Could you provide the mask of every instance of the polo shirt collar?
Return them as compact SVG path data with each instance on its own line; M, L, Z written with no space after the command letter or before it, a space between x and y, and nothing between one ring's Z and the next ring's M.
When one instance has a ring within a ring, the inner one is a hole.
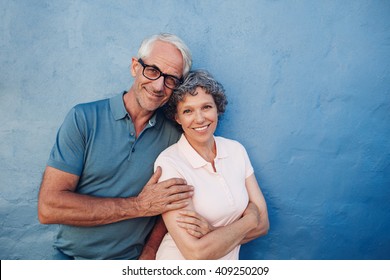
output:
M157 111L156 111L150 119L149 119L147 127L152 127L156 126L158 128L160 127L155 125L159 123L162 123L157 121L157 116L159 115Z
M125 107L123 97L123 95L127 93L125 92L122 93L110 98L109 103L110 101L110 106L113 116L115 120L119 120L124 118L129 115ZM158 120L162 117L160 113L156 112L150 119L148 123L147 127L153 127L157 124L162 122L158 122Z
M184 156L192 166L194 168L200 168L208 164L208 162L199 155L196 151L191 145L183 133L181 137L177 143L180 150ZM228 152L222 144L221 146L220 139L217 137L213 136L216 144L217 155L216 156L216 160L228 157Z
M125 118L128 114L128 113L125 107L123 99L123 95L127 92L123 92L122 94L119 94L111 98L110 99L110 108L112 113L115 120L119 120Z

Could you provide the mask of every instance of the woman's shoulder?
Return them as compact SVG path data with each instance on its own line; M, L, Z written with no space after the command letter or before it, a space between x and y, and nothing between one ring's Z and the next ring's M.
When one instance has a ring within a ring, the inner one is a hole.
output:
M178 143L175 143L168 147L160 153L157 159L160 160L173 160L177 159L177 158L179 154Z
M240 149L245 149L243 145L238 141L233 139L226 138L221 136L215 136L215 137L217 144L218 146L218 144L228 148L229 149L239 148Z

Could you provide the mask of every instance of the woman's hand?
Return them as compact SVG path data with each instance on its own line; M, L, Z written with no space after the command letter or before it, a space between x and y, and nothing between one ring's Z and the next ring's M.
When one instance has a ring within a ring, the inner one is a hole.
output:
M177 218L177 222L179 226L185 229L191 235L197 238L200 238L212 231L216 229L216 228L211 225L207 220L200 215L194 211L190 210L182 210L178 213L181 215Z

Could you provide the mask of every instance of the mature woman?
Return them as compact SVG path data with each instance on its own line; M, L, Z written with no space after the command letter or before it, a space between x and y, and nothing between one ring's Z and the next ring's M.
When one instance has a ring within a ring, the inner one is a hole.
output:
M238 142L214 135L218 122L218 117L224 112L227 103L223 87L207 71L195 71L190 73L184 82L173 94L167 105L167 115L181 125L183 133L179 142L163 151L155 162L155 168L162 167L162 175L160 180L176 177L184 178L188 184L194 186L194 194L186 210L175 210L163 214L163 219L168 230L157 252L157 259L238 259L240 245L267 233L269 225L266 203L255 177L254 172L245 148ZM208 222L213 230L204 235L197 233L199 221L192 223L191 220L197 217L194 211L204 217Z

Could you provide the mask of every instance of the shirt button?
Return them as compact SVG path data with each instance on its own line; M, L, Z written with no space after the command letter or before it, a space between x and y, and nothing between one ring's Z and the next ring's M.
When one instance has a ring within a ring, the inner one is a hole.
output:
M133 138L135 134L136 133L132 132L130 134Z

